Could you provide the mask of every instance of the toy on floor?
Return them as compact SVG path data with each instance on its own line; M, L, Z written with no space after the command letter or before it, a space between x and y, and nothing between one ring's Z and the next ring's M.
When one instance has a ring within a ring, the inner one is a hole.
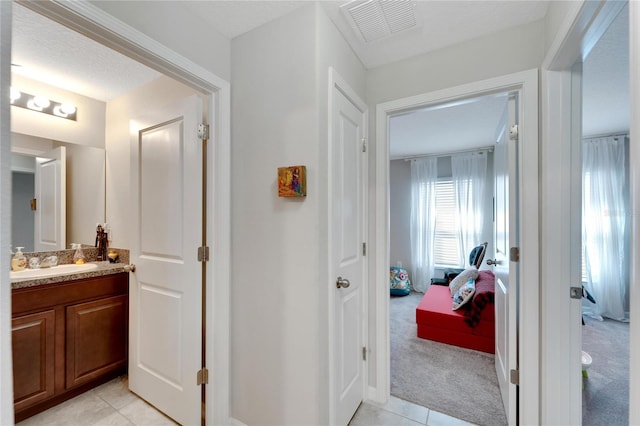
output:
M409 294L411 287L408 272L403 268L395 266L390 266L390 296L405 296Z

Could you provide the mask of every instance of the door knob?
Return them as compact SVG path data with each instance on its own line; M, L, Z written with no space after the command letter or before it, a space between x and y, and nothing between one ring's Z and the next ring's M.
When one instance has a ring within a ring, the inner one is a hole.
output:
M497 265L501 264L501 262L497 260L493 259L488 259L486 262L487 265Z
M125 272L135 272L136 268L135 264L127 264L129 265L125 265L123 269L124 269Z
M348 279L344 279L340 276L338 276L336 282L336 286L338 289L341 288L348 288L350 285L350 283Z

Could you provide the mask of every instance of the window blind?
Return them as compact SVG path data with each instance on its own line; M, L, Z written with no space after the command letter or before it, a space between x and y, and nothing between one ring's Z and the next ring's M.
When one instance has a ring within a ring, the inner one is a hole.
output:
M457 209L456 208L454 185L452 180L439 180L436 184L436 217L434 243L434 263L436 266L457 267L461 267L460 262L460 240Z

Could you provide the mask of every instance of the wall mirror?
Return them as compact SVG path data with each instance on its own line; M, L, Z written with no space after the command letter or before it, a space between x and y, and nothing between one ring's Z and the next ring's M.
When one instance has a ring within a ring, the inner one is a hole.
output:
M94 244L96 223L105 223L105 200L106 192L105 169L105 149L96 147L55 141L13 132L12 137L12 247L24 247L24 251L45 251L69 248L71 243Z

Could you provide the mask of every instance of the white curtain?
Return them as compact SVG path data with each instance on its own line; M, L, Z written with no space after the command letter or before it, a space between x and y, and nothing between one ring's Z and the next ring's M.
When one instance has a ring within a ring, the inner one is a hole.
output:
M437 176L437 157L424 157L411 162L411 206L410 229L412 268L412 281L414 290L418 292L425 292L430 284L430 279L433 275L434 268L432 259L435 224L435 196Z
M626 235L627 225L626 145L625 136L588 139L583 142L583 241L587 282L585 286L592 294L596 302L592 307L596 317L600 316L623 321L627 319L628 303L628 269Z
M482 152L456 154L451 157L452 171L452 177L459 217L461 249L461 264L468 268L468 257L473 248L481 243L485 209L487 208L485 200L485 191L487 176L487 154Z

